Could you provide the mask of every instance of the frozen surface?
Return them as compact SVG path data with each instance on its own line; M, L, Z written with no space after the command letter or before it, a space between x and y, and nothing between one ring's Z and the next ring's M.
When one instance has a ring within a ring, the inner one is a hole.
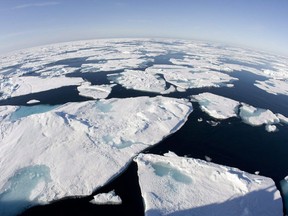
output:
M258 108L256 108L250 105L244 104L242 104L241 108L240 106L240 111L239 115L245 123L255 126L257 126L265 124L276 124L280 122L279 118L271 111L269 110Z
M249 215L257 216L261 215L272 216L283 216L281 195L272 179L258 175L250 174L235 168L223 166L208 162L191 158L178 157L174 153L170 152L163 156L148 154L140 154L135 160L138 166L138 174L141 191L145 206L145 215L149 216L160 215L199 215L204 216L217 215Z
M80 95L87 97L89 97L95 99L107 98L111 92L114 85L90 85L92 84L85 82L87 83L82 84L82 85L77 87L77 91L78 90Z
M111 191L107 193L102 193L95 195L93 201L92 199L91 203L96 204L101 204L99 205L108 204L117 205L122 204L122 200L121 200L120 196L116 195L115 191L113 191L115 190Z
M69 103L45 113L29 115L7 125L1 139L0 164L1 169L0 186L0 205L5 205L5 201L8 195L10 201L16 201L22 192L17 186L13 191L10 185L11 178L15 184L20 184L27 189L25 197L22 197L27 206L37 203L45 203L68 196L74 196L89 195L96 189L115 177L124 169L136 154L148 147L157 143L170 134L178 130L184 123L192 110L192 104L186 100L161 97L152 98L146 97L92 101L77 103ZM45 167L45 172L39 182L33 184L24 177L25 181L15 177L24 170L34 170L35 167ZM9 121L10 111L1 108L1 113L7 113L4 121ZM12 210L20 211L24 208L16 207ZM7 190L12 192L6 196Z
M243 122L252 126L256 126L265 125L265 129L269 132L273 132L277 131L277 126L273 124L283 123L284 124L288 124L288 118L278 113L274 114L273 112L268 109L259 108L224 97L210 93L202 93L200 94L191 96L192 101L197 101L200 105L201 110L205 112L210 116L214 118L219 120L226 119L232 117L240 117L243 121ZM220 122L210 120L206 122L213 126L217 126Z
M84 82L82 78L77 78L57 77L45 78L33 76L29 77L30 76L26 76L22 77L14 77L6 79L0 81L0 91L3 95L0 95L0 99L6 99L6 98L18 96L25 95L38 92L45 91L58 88L65 86L79 85L83 82Z
M148 71L132 70L125 70L123 73L115 75L109 76L109 80L110 79L128 89L132 89L151 92L162 93L169 93L175 91L175 88L172 86L169 90L166 86L166 83L164 79L162 79L159 75L150 73L146 72Z
M203 68L203 70L195 70L195 69L183 66L167 65L154 65L154 66L147 68L145 72L156 75L157 74L162 74L165 80L169 83L174 85L179 91L184 90L191 88L214 87L227 86L231 82L232 82L238 79L234 78L226 74L213 71Z
M201 110L205 112L211 116L217 119L226 119L232 117L237 117L238 107L240 104L239 102L231 99L220 96L210 93L202 93L191 97L196 100L200 105Z
M270 79L266 81L257 81L254 85L261 89L269 93L277 95L280 94L287 95L288 97L288 81L286 80L282 80Z

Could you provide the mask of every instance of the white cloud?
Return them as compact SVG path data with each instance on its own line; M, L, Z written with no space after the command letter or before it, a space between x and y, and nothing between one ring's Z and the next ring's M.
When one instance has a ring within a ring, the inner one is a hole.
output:
M41 2L43 3L38 3L26 4L18 5L12 8L15 9L21 9L33 7L40 7L51 6L61 4L58 2Z

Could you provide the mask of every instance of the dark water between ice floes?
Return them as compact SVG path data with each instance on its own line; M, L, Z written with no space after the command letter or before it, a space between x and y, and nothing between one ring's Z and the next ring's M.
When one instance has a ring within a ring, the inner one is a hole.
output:
M236 167L242 170L252 173L256 171L260 171L260 175L271 177L279 188L279 183L288 173L288 137L286 133L288 125L278 126L279 131L275 133L268 133L263 126L255 127L242 123L239 118L231 118L227 120L222 120L215 128L206 122L213 119L201 111L197 103L193 102L194 111L192 112L184 126L178 131L168 137L157 145L143 152L146 153L162 154L170 151L174 151L177 155L203 159L207 156L211 158L213 162L224 165ZM125 172L104 187L95 192L108 192L115 189L116 194L120 196L123 202L123 205L107 205L100 206L89 203L93 196L81 198L67 198L48 205L32 207L21 215L102 215L103 210L106 215L122 214L125 215L144 215L144 209L140 189L138 183L137 166L133 161ZM167 97L186 98L194 94L198 94L204 92L210 92L236 100L247 103L256 107L269 109L275 113L280 113L288 117L288 96L272 95L254 86L255 80L263 80L265 78L243 71L230 73L230 75L240 79L240 81L235 81L233 87L191 89L184 92L176 92L166 95ZM79 102L92 99L79 96L76 85L52 90L8 99L0 101L0 105L25 105L29 100L36 99L40 101L38 104L48 104L52 105L61 104L68 102ZM133 90L128 90L116 84L108 98L120 98L146 96L154 97L160 94L150 93ZM108 84L111 82L106 77L107 72L81 74L78 72L68 75L71 77L81 77L89 81L93 84ZM171 56L164 56L155 57L155 64L172 64L168 61ZM69 62L62 61L57 63L73 66L81 64L74 59ZM181 58L182 54L172 56ZM198 122L198 118L202 118L203 122ZM118 73L122 71L109 72L112 73Z

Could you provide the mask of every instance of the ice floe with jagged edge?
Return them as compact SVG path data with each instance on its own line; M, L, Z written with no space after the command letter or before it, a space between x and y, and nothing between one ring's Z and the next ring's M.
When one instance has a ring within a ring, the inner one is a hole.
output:
M243 121L245 123L250 125L255 126L265 125L265 129L269 132L273 132L277 131L277 127L273 124L277 124L281 123L286 124L288 123L288 118L283 115L279 113L275 114L268 109L257 108L247 104L233 100L232 99L210 93L206 92L200 94L191 96L192 101L196 101L199 103L201 110L205 112L210 116L216 119L226 119L232 117L240 117Z
M160 215L199 215L203 216L218 215L250 215L283 216L283 210L282 201L280 193L277 189L273 180L267 177L251 174L232 167L224 166L197 159L176 156L172 151L163 155L140 154L133 160L137 161L139 181L142 196L144 200L145 211L145 215L149 216Z
M153 92L156 92L164 94L172 92L176 90L179 91L184 91L191 88L214 87L227 86L231 87L231 82L238 80L238 79L222 73L214 71L207 70L199 71L195 71L194 69L183 66L167 65L155 65L147 68L145 71L137 70L126 70L122 73L108 76L110 80L122 85L127 88L131 88L137 90ZM171 85L168 89L166 86L166 81Z
M14 77L5 79L5 78L0 81L0 93L2 93L2 95L0 95L0 99L4 99L12 97L20 96L38 92L45 91L62 87L67 86L79 85L85 81L81 78L77 78L59 77L52 77L46 78L34 76L23 76L21 77Z
M277 95L280 94L287 95L288 97L288 80L268 79L270 80L262 81L256 81L256 83L254 85L263 90L269 93ZM287 70L288 72L288 67Z
M94 199L89 202L93 204L104 205L118 205L122 204L122 201L120 196L116 195L115 191L113 190L107 193L100 193L94 196Z
M119 84L128 89L133 89L142 91L153 92L164 94L166 94L176 91L175 87L171 86L168 88L166 87L166 83L164 79L162 79L159 75L150 73L146 72L148 71L134 70L126 70L123 72L118 74L114 74L108 75L108 79Z
M48 112L30 115L13 122L10 118L15 109L8 106L1 107L0 111L6 115L3 115L7 124L0 124L6 129L2 133L0 157L1 174L0 179L0 209L1 215L11 207L5 206L6 201L15 202L12 214L19 212L25 207L58 199L68 196L77 196L88 195L121 173L137 154L150 146L159 142L164 138L177 130L184 124L192 110L192 104L188 100L168 98L159 96L154 98L144 97L90 101L65 104ZM18 199L23 201L16 206ZM24 202L25 206L19 205Z
M79 95L86 97L89 97L95 99L107 98L111 92L114 85L116 84L106 85L91 85L91 83L90 82L86 82L79 86L77 88L78 92L79 90Z

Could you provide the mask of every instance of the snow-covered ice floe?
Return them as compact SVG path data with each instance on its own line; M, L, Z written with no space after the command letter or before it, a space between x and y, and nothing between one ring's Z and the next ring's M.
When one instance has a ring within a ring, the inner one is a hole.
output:
M180 157L169 151L164 156L149 154L141 154L135 158L138 166L138 173L141 191L144 201L145 211L145 215L149 216L160 215L199 215L204 216L217 215L221 216L225 215L282 216L283 212L282 200L280 193L277 189L273 180L266 177L248 173L235 168L219 165L213 163L191 158Z
M194 99L200 104L200 108L205 112L211 116L217 119L226 119L232 117L236 117L237 115L238 107L240 104L239 102L231 99L220 96L210 93L202 93L191 97Z
M122 201L120 196L116 195L115 191L113 190L107 193L102 193L95 195L93 200L89 201L92 203L95 204L104 205L102 204L111 205L117 205L122 204Z
M6 202L17 202L20 198L22 205L13 207L10 216L26 207L39 203L45 203L68 196L77 196L88 195L98 188L114 178L123 171L136 154L148 147L159 142L165 137L179 129L184 123L192 111L192 105L188 100L168 98L159 96L154 98L144 97L91 101L76 103L69 103L44 113L30 115L15 121L9 119L15 109L10 107L1 107L0 111L6 124L0 124L5 130L1 131L0 162L0 215L9 215L10 206L5 206Z
M111 92L112 91L112 87L116 85L92 85L88 82L86 82L80 86L77 87L78 92L79 90L79 95L92 98L95 99L107 98Z
M232 117L240 117L244 123L248 124L252 126L256 126L265 125L266 130L269 132L274 132L278 130L275 124L281 123L286 124L288 123L288 118L279 113L275 114L271 111L267 109L257 108L247 104L243 103L221 96L206 92L196 95L191 96L192 101L197 101L200 105L201 110L206 113L210 116L216 119L226 119Z
M180 91L184 91L191 88L214 87L227 86L231 86L231 82L239 79L234 78L226 74L206 69L200 70L195 70L191 68L183 66L169 65L154 65L149 67L144 71L138 70L126 70L119 74L110 76L109 78L127 88L132 88L138 90L144 91L155 92L166 94L172 92L176 90ZM171 86L167 89L167 83Z
M4 99L17 96L25 95L38 92L45 91L62 87L66 86L79 85L85 81L81 78L77 78L59 77L52 77L46 78L34 76L25 76L23 77L14 77L6 79L0 81L0 92L2 95L0 94L0 99Z
M254 85L263 90L269 93L277 95L280 94L287 95L288 97L288 81L286 80L268 79L270 80L262 81L256 81L256 83Z

